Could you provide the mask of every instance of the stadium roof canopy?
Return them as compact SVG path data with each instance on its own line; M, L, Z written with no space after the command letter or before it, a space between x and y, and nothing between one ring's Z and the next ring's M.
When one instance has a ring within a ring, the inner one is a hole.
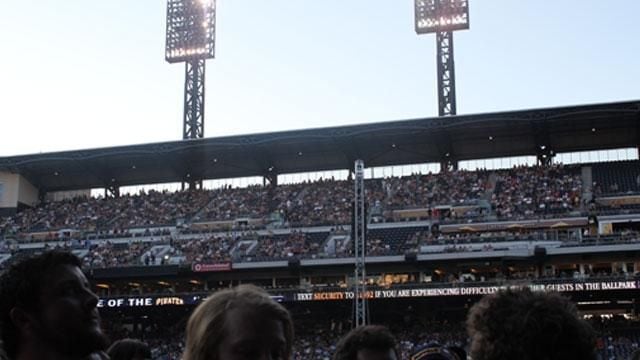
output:
M482 114L383 122L368 124L178 141L7 157L0 157L0 171L7 171L21 174L35 186L45 191L57 191L146 184L187 181L195 179L216 179L342 169L352 169L354 160L363 159L367 167L398 165L532 155L540 155L541 148L558 153L619 148L640 146L640 100L635 101Z

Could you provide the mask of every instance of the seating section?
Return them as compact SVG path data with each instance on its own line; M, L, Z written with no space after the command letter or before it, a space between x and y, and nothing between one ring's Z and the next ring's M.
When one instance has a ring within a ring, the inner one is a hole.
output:
M367 243L367 255L370 256L396 255L403 254L407 251L414 248L415 243L411 240L415 238L416 234L428 231L428 227L393 227L391 228L369 229L366 239Z
M205 236L199 236L173 241L172 251L170 256L184 256L183 261L189 264L194 263L214 263L227 262L231 261L230 252L231 248L234 243L235 238L217 235L207 235Z
M140 265L144 265L140 257L154 245L150 242L134 242L136 243L123 242L115 243L108 240L97 245L90 246L88 254L82 259L86 268L97 268L118 267L124 264L131 266Z
M594 188L596 195L640 194L640 161L623 161L603 163L597 163L592 165Z
M209 191L199 191L165 192L152 191L135 195L126 195L116 198L87 198L83 197L55 202L46 202L35 208L23 210L13 217L0 220L0 233L41 232L63 229L74 229L95 232L102 230L112 230L139 227L151 227L163 225L176 225L176 220L189 218L208 203L213 193Z
M320 251L322 244L329 234L328 232L316 232L312 233L299 231L293 231L287 234L259 236L258 245L254 252L244 257L244 260L261 261L283 260L293 258L314 258L320 255Z
M29 251L42 251L42 247L16 249L17 244L45 243L85 251L84 261L87 267L112 267L134 265L160 265L165 261L175 263L284 260L294 258L304 259L353 256L353 246L348 229L351 222L353 182L325 179L316 181L270 187L258 186L177 192L173 193L153 191L114 198L86 198L44 203L34 209L26 209L11 217L0 218L0 254L16 254L0 264L4 266ZM581 166L554 165L549 167L518 167L508 170L486 171L462 171L365 180L366 200L369 210L368 222L372 224L367 235L368 256L402 255L407 252L420 252L423 247L430 252L450 251L467 251L470 244L514 241L512 234L433 234L426 226L408 226L380 223L386 221L413 221L420 216L401 217L396 214L428 214L426 220L437 220L443 223L553 218L577 215L586 216L587 210L581 200L583 190ZM611 188L611 178L618 179L618 189L634 189L640 175L639 161L592 165L595 183L605 188ZM151 246L164 246L161 254L151 251ZM327 242L329 235L337 236L338 242ZM624 204L617 210L638 211L626 208ZM6 241L11 241L13 248L8 248ZM279 219L275 226L271 219ZM530 237L519 234L520 239Z
M0 218L0 235L16 235L65 230L80 231L90 236L125 232L129 229L152 228L162 226L174 226L179 223L226 222L233 223L242 219L253 219L250 226L263 226L274 218L279 219L284 227L332 226L349 224L353 197L353 182L325 179L317 181L273 187L258 186L177 192L173 193L153 191L114 198L86 198L44 203L35 208L23 210L13 217ZM460 171L365 180L366 198L371 218L377 222L397 220L396 210L426 209L443 221L485 221L491 219L522 219L566 215L580 211L582 185L579 167L552 166L548 167L522 167L504 171ZM626 165L625 186L638 171L632 172L632 165Z
M495 190L492 199L492 207L499 219L510 220L533 218L546 218L570 213L581 209L582 183L579 167L553 166L549 167L520 167L505 171L496 172L497 177Z
M479 200L483 197L488 186L489 171L453 171L439 174L416 175L398 178L388 178L382 180L382 187L386 193L385 208L390 209L401 209L421 207L428 208L443 205L456 206Z

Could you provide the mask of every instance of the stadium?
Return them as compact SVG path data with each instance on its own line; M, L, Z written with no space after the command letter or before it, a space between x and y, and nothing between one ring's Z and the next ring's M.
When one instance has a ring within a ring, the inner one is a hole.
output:
M113 339L134 337L152 345L154 359L180 359L186 320L197 304L217 290L248 283L260 286L292 313L296 324L295 359L330 359L336 343L357 321L357 303L366 303L365 322L387 325L397 337L404 358L431 341L467 347L464 323L468 309L484 295L508 288L527 288L543 292L557 291L571 298L598 332L598 351L601 359L626 359L640 344L640 100L462 115L448 113L443 116L343 126L205 138L186 128L203 126L185 114L184 140L178 141L0 157L0 270L31 255L54 249L70 250L80 258L95 290L106 333ZM563 161L583 152L630 152L628 161ZM179 191L144 190L132 193L122 189L162 183L181 183ZM364 241L366 276L357 277L357 239ZM513 159L511 166L471 167L487 159ZM259 182L244 186L220 185L222 179L257 178ZM323 173L325 177L295 182L288 174ZM389 168L403 169L401 175L384 173ZM353 167L360 160L364 170ZM357 211L359 194L363 207Z

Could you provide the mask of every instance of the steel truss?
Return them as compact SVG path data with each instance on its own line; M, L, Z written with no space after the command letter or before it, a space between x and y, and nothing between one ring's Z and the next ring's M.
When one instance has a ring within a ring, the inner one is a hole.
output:
M365 202L364 175L364 162L361 160L355 160L355 184L354 209L353 214L354 218L353 241L354 239L355 257L354 288L354 305L355 317L354 326L358 327L368 323L368 319L366 293L366 272L365 267L366 247L366 225Z
M436 38L437 42L437 65L439 116L456 115L457 108L456 103L455 78L454 53L453 42L453 31L447 31L445 32L437 32Z

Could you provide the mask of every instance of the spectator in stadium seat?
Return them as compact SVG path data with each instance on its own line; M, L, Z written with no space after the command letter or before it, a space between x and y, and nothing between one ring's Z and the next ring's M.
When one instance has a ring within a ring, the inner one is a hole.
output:
M594 331L588 323L579 318L575 305L568 299L556 293L533 292L528 289L522 290L506 290L485 297L471 308L467 321L467 328L471 340L470 353L473 360L498 360L509 359L532 360L536 359L559 360L596 360L595 350L596 340Z
M186 344L183 360L247 360L252 359L279 360L290 359L292 353L293 339L293 324L290 314L284 307L273 300L264 290L252 285L241 285L231 289L226 289L215 293L196 308L188 320L186 331Z
M344 337L339 342L334 355L333 360L398 360L399 356L397 351L395 338L386 327L379 325L368 325L359 327L352 330Z
M134 339L122 339L113 343L109 348L107 352L110 360L142 360L151 359L151 351L148 345L141 341Z
M83 359L106 348L108 342L100 327L100 319L97 309L98 297L93 293L85 276L80 269L81 261L72 253L52 251L27 259L15 264L0 277L0 328L3 344L9 358L17 360L46 359Z

